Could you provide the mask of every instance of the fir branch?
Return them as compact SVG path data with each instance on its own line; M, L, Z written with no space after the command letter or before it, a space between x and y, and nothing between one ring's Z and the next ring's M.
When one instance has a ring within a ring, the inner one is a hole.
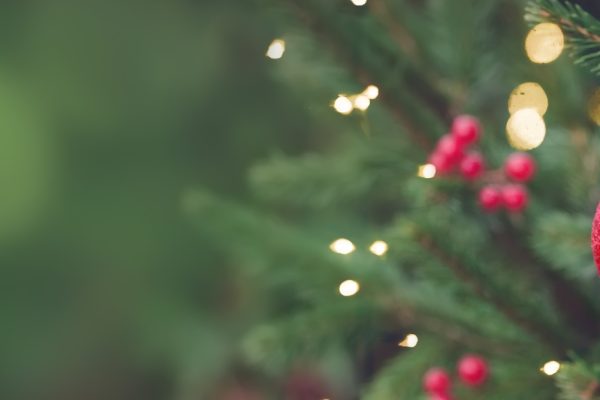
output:
M579 5L573 4L567 1L551 0L535 0L530 2L526 9L526 21L533 25L543 22L553 22L560 26L565 34L567 42L571 50L571 55L575 60L575 64L579 64L590 69L593 74L600 75L600 21L581 8Z

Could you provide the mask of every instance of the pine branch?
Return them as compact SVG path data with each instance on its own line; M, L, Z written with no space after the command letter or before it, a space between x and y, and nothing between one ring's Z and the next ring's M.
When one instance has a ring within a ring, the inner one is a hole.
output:
M535 0L530 2L526 9L526 14L525 19L532 25L544 22L553 22L560 26L565 34L565 38L571 50L571 55L575 59L575 63L590 69L593 74L600 75L600 21L599 21L579 6L566 1L552 0Z

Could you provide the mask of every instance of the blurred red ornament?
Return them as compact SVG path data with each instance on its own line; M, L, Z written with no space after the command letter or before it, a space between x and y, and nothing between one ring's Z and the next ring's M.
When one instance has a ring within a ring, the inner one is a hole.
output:
M506 160L504 169L507 176L515 181L520 182L525 182L531 179L535 173L536 167L533 157L526 153L513 153Z
M592 226L591 239L591 245L594 258L598 271L599 276L600 274L600 202L597 207L595 215Z
M464 178L468 180L472 180L476 179L483 173L485 164L483 156L479 153L475 152L466 155L462 160L460 164L460 171Z
M480 190L479 195L479 203L482 209L488 212L492 212L498 210L502 205L503 201L502 194L498 188L494 186L485 186Z
M474 117L467 115L460 115L455 118L452 125L451 133L456 139L459 144L464 146L469 145L474 143L478 140L481 133L481 128L478 120Z
M447 135L442 136L438 142L435 153L439 153L444 155L448 158L451 163L458 163L463 156L463 147L454 136L450 134L445 134Z
M478 386L484 383L488 375L488 366L486 361L482 357L475 355L466 355L458 362L458 374L462 382L469 386Z
M453 164L447 155L441 153L437 151L430 155L428 162L436 167L436 173L442 174L450 172L452 169Z
M427 393L432 394L439 395L443 395L447 394L450 389L451 385L450 377L444 369L440 368L432 368L428 370L424 376L423 383L424 388Z
M528 194L526 189L523 185L517 184L510 184L502 187L502 198L505 206L509 211L514 212L519 212L523 210L527 206L528 202Z

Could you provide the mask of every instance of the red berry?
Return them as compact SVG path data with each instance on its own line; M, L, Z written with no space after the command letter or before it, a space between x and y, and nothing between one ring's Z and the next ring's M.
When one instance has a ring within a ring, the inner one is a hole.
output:
M505 166L505 172L508 177L518 182L525 182L531 179L535 172L536 167L534 159L529 154L525 153L513 153L506 159Z
M480 190L479 195L479 204L484 210L488 212L492 212L498 210L502 206L503 200L502 195L500 191L497 187L493 186L485 186Z
M456 138L449 134L445 134L447 135L442 136L438 142L435 152L440 153L448 157L449 160L453 163L459 162L463 155L463 148Z
M523 185L517 184L510 184L502 188L502 198L505 205L508 210L512 212L520 212L527 206L528 202L528 194L526 189Z
M488 375L488 369L487 362L481 357L474 355L466 355L458 362L458 373L461 380L468 386L478 386L484 383Z
M475 143L479 138L481 132L481 128L478 120L472 116L466 115L460 115L455 118L453 122L451 131L453 136L455 137L459 144L463 145L463 146Z
M444 393L446 394L433 394L428 397L428 400L451 400L455 399L448 393Z
M595 263L597 267L598 274L600 275L600 202L597 207L594 219L593 218L591 237L591 243L592 251Z
M427 371L424 377L423 383L425 391L431 394L443 395L447 393L450 389L451 385L450 377L444 369L440 368L432 368Z
M441 153L437 151L430 155L428 162L435 166L437 174L442 174L450 172L452 169L453 164L447 155Z
M484 168L484 160L480 153L468 153L463 159L460 164L460 169L461 173L465 179L469 180L473 180L478 178L483 172Z

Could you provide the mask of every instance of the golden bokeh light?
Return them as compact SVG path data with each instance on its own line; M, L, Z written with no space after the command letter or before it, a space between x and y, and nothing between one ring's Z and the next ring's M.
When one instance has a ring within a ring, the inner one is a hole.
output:
M334 101L333 105L334 109L339 113L343 115L348 115L353 111L354 107L353 103L348 97L341 95Z
M386 254L389 248L388 244L384 241L380 240L376 240L378 241L373 242L369 248L370 252L378 256L382 256Z
M516 87L511 93L508 102L508 109L511 115L517 111L526 108L534 108L541 117L546 113L548 106L548 98L543 88L538 83L532 82L525 82Z
M540 370L545 374L549 376L551 376L560 371L561 365L559 362L552 360L554 361L549 361L544 364Z
M266 56L271 59L276 60L282 58L285 52L285 41L282 39L275 39L270 45L266 53Z
M336 240L330 244L330 250L334 252L335 253L345 255L349 254L355 251L355 246L350 240L343 238L341 238Z
M413 348L417 346L419 340L416 334L408 334L402 341L397 344L401 347L412 348Z
M369 85L363 92L363 95L367 96L370 100L372 100L376 99L379 95L379 89L377 86L373 85Z
M360 286L359 283L353 280L346 280L339 285L339 292L342 296L347 297L355 295L360 290Z
M531 150L541 145L544 140L546 132L546 127L543 118L539 115L535 109L530 108L526 108L517 111L511 115L506 125L506 129L508 140L511 146L519 150Z
M362 111L366 111L369 107L371 102L369 98L365 95L361 94L356 96L353 99L353 104L354 108L355 108Z
M417 175L422 178L429 179L434 178L436 174L436 167L432 164L425 164L419 166Z
M540 23L531 29L528 34L525 41L525 50L530 60L535 63L549 63L557 59L564 49L564 35L560 27L553 23Z
M588 114L592 121L598 125L600 125L600 87L594 91L588 102Z

